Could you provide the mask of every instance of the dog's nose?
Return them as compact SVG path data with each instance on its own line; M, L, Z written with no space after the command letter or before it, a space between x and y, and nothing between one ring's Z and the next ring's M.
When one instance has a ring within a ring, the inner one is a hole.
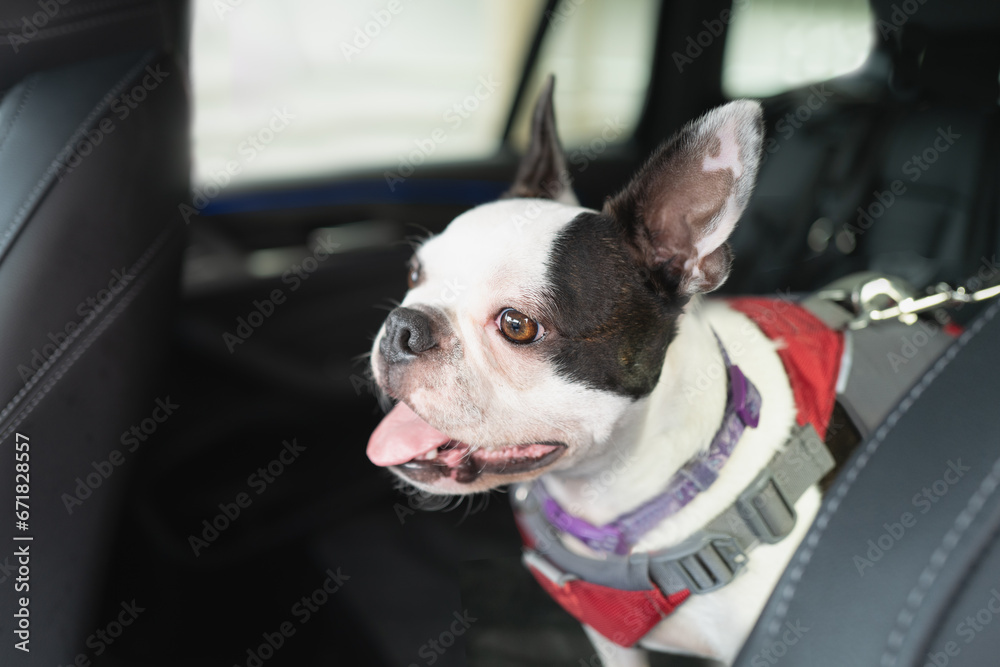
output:
M385 333L379 345L380 351L384 359L391 364L409 362L427 350L433 348L436 344L433 338L430 319L422 312L414 309L403 307L396 307L388 316L385 326Z

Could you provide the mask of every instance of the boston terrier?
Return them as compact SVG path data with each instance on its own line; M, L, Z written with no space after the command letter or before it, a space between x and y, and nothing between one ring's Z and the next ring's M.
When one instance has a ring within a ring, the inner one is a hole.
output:
M372 434L367 451L369 458L420 490L434 494L475 494L511 484L534 574L585 627L607 666L644 665L647 648L732 662L820 507L819 469L785 500L790 518L779 531L755 530L745 511L748 488L756 494L773 476L763 475L801 433L800 406L781 353L789 342L768 336L755 318L728 300L702 298L725 282L733 257L727 241L750 198L761 157L764 128L759 103L733 100L692 122L659 147L626 187L596 211L578 205L555 130L551 78L534 111L531 145L504 197L465 212L417 249L408 268L409 290L400 306L391 311L374 342L370 365L378 387L397 402ZM587 596L608 593L618 596L613 618L602 618ZM753 538L753 552L735 531L718 530L720 516ZM709 544L721 565L705 557ZM638 577L622 574L649 567Z

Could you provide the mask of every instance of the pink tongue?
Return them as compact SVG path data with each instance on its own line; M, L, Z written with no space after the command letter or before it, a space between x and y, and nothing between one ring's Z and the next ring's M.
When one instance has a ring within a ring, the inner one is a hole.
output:
M404 402L399 402L386 416L374 430L369 440L367 454L370 460L378 466L391 466L403 464L449 442L450 438L435 429L416 415Z

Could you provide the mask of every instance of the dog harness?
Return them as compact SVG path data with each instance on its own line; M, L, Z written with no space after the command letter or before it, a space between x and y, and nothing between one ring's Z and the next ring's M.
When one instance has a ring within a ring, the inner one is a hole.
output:
M670 479L662 493L606 525L596 526L567 512L547 493L541 480L517 486L511 498L524 545L524 563L548 594L577 619L620 646L632 646L691 595L708 593L729 583L746 565L749 553L757 544L779 542L791 532L796 520L794 506L799 497L834 467L834 460L823 441L835 403L839 398L863 437L882 420L909 385L951 340L942 334L918 363L893 365L893 351L913 328L902 325L848 332L842 309L824 300L799 303L784 299L748 297L727 300L730 307L746 315L775 343L793 392L797 412L796 424L787 443L730 506L697 533L679 545L649 553L630 553L632 547L645 533L676 512L712 484L746 428L756 428L762 406L760 394L719 343L729 380L723 423L706 452L695 457ZM560 535L570 535L603 555L599 558L582 556L564 547ZM873 395L870 388L873 373L881 377L884 392ZM886 390L889 364L895 376Z

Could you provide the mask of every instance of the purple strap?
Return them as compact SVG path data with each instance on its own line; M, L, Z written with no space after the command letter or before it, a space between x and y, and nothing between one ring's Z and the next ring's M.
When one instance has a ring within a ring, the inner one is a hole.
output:
M536 482L533 489L540 499L544 515L553 526L577 538L595 550L625 555L643 535L666 518L676 513L714 482L746 428L755 428L758 424L762 399L756 388L736 365L732 364L721 342L716 335L728 374L727 402L721 426L706 452L696 455L673 476L662 493L610 523L599 527L568 513L546 492L541 482Z

